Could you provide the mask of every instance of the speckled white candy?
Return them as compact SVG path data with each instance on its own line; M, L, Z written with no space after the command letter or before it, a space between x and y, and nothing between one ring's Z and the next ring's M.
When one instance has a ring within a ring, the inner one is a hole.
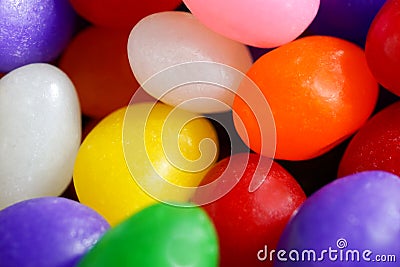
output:
M128 43L128 55L133 72L137 80L150 95L168 104L175 106L190 101L179 107L195 112L206 113L219 112L229 110L233 101L234 93L242 76L222 64L225 64L245 74L252 64L252 58L246 46L242 44L222 36L212 31L199 22L192 14L185 12L172 11L153 14L143 19L132 29ZM160 75L156 74L178 64L197 61L217 62L221 64L204 64L200 63L196 66L192 65L188 68L184 67L170 69L168 74ZM187 83L194 80L216 83L229 87L232 91L227 90L222 87L196 83L179 87L170 93L170 85ZM153 80L150 83L146 82L151 76Z
M79 104L75 89L68 77L56 67L46 64L31 64L17 69L4 76L0 81L0 209L25 199L42 196L55 196L61 194L70 183L76 154L80 143L81 133L81 116Z

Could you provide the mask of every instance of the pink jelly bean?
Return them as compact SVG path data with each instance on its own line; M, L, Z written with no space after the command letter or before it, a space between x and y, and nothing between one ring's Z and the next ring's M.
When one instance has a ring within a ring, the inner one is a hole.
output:
M215 31L232 39L252 46L268 48L282 45L291 41L298 37L310 24L315 17L319 8L320 0L267 0L263 1L257 0L185 0L183 1L193 14L204 24Z

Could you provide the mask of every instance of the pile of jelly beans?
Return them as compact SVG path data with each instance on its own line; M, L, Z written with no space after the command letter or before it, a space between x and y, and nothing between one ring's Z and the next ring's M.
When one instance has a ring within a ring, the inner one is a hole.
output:
M125 0L0 0L0 266L80 267L121 266L194 266L198 267L225 266L398 266L400 244L400 0L361 1L357 0L264 0L155 0L147 1Z

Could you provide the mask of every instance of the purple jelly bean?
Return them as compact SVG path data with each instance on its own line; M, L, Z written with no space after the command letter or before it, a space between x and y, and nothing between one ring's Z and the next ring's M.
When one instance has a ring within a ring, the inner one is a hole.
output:
M368 30L374 18L386 0L320 0L320 7L316 17L309 27L307 31L308 34L333 36L345 39L351 41L364 47L365 42Z
M26 0L22 1L12 0L0 0L0 72L8 72L19 67L30 63L45 62L49 62L57 58L67 45L74 32L76 16L68 0Z
M0 211L0 266L5 267L27 266L36 267L73 267L80 259L97 241L109 227L109 224L97 213L91 209L77 202L68 199L56 197L43 197L19 202Z
M338 266L347 267L370 266L382 266L391 267L398 266L400 251L400 178L390 173L381 171L366 171L339 179L327 185L309 197L290 220L281 236L275 256L275 262L274 267L307 267L320 266L329 267ZM264 254L270 254L270 252L260 251L261 259L265 258Z

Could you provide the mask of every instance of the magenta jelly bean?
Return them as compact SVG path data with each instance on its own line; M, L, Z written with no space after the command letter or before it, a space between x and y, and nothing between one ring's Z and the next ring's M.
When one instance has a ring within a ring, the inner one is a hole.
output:
M68 0L26 0L22 1L10 0L0 0L0 72L8 72L14 69L30 63L45 62L49 62L57 58L66 46L74 33L75 25L75 14Z

